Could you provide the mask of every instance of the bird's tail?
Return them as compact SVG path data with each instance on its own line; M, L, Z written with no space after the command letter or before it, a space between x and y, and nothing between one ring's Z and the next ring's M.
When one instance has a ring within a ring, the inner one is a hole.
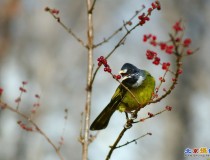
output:
M91 125L90 128L90 130L100 130L106 128L113 113L115 112L116 108L114 104L110 102L105 108L94 121Z

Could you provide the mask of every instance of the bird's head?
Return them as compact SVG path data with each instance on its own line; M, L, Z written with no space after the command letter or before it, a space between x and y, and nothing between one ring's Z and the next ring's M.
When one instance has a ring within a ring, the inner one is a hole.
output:
M137 67L129 63L125 63L122 67L119 73L119 75L120 73L123 79L122 80L124 81L122 81L127 87L131 87L134 88L138 87L142 84L146 77L146 72L143 70L138 69Z

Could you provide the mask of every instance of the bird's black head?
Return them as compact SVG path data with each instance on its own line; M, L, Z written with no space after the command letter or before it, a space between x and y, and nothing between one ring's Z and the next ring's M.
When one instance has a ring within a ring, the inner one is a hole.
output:
M129 63L125 63L122 67L120 72L118 72L122 75L123 79L123 83L128 87L130 87L134 88L140 86L146 77L146 75L145 71L139 69L135 66Z

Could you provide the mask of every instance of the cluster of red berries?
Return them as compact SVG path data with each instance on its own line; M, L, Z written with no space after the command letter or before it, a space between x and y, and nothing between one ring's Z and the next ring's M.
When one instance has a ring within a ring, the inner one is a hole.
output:
M143 14L138 17L138 19L141 21L139 23L141 26L145 24L147 20L148 22L150 19L147 14L146 16L144 12Z
M157 53L151 50L147 50L146 52L146 56L148 60L153 60L152 64L153 63L155 65L159 65L160 64L160 60L161 60L157 55ZM171 62L163 62L162 65L162 69L164 70L168 70L171 64L169 63Z
M170 62L163 62L162 67L163 70L168 70L168 69L170 66Z
M158 65L159 65L160 61L160 59L161 58L157 57L157 53L151 50L147 50L146 53L147 59L149 60L153 60L153 64Z
M140 20L139 25L141 25L141 26L145 24L147 20L148 22L150 20L149 15L151 15L152 11L155 9L160 10L161 9L160 2L158 1L156 1L152 3L150 8L149 8L147 12L148 12L147 15L144 13L137 18Z
M109 65L108 64L106 59L102 56L101 56L97 59L98 63L98 67L99 66L103 65L104 67L104 71L107 72L112 73L112 71ZM113 78L118 80L121 79L121 75L113 75Z
M106 59L102 56L97 59L98 62L98 66L104 65L104 71L107 72L111 73L112 71L109 65L108 64Z
M149 41L150 44L154 46L159 46L161 50L166 52L168 54L172 54L174 51L174 46L172 45L167 45L166 43L162 42L158 43L157 41L157 37L155 35L149 34L148 35L144 35L143 38L143 42L145 42Z
M184 29L181 25L181 21L176 22L173 26L173 30L174 28L175 32L183 31Z
M175 31L177 33L184 30L184 27L181 26L181 21L176 22L173 26L173 28ZM185 47L189 47L190 43L191 45L192 40L190 38L186 38L183 42L183 46ZM187 49L186 52L187 55L189 55L193 54L193 51L191 49ZM180 42L182 40L180 38L176 38L176 42Z

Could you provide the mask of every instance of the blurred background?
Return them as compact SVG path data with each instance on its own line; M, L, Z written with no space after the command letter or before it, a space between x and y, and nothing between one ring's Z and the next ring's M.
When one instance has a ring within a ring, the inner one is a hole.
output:
M86 0L64 0L60 1L52 0L39 1L33 0L0 0L0 87L4 88L3 100L12 106L16 107L15 100L19 95L19 87L22 81L30 82L26 87L28 92L23 95L20 109L25 113L29 113L35 100L34 94L39 94L41 98L41 106L34 119L40 127L51 138L55 144L58 144L64 125L64 109L68 107L69 115L64 136L65 140L62 150L63 156L67 159L77 160L81 159L81 146L78 140L80 129L80 114L84 110L87 63L87 51L60 26L53 17L43 10L47 6L60 10L61 20L68 26L82 39L86 42ZM156 34L160 40L166 40L173 24L180 19L184 21L186 29L186 36L193 40L192 47L201 49L194 55L186 58L183 67L184 71L174 92L160 103L148 106L138 116L145 117L148 111L154 113L161 110L167 105L173 106L172 112L167 112L137 125L127 132L121 141L121 145L148 132L153 134L125 147L115 150L112 159L119 160L132 160L147 159L166 160L189 159L184 156L184 148L191 148L210 147L210 131L209 127L210 121L210 72L209 53L210 47L209 43L210 33L210 0L161 0L162 10L159 12L155 11L151 17L151 21L144 26L136 29L126 40L125 45L119 47L109 61L113 70L116 74L125 62L129 62L149 71L157 80L164 73L145 59L145 51L152 46L142 43L143 34L151 33ZM57 160L58 158L53 149L43 137L36 133L25 132L15 123L21 118L7 110L0 110L0 160ZM131 1L121 0L97 0L94 15L95 43L99 42L111 34L135 13L142 5L149 6L152 1L135 0ZM89 160L105 159L110 146L117 137L125 122L125 115L117 112L113 116L107 129L100 132L97 138L89 147ZM99 71L94 84L92 102L91 123L109 101L118 84L106 73ZM94 64L99 56L108 54L126 32L122 31L110 41L94 51ZM162 58L170 60L170 56L162 54Z

